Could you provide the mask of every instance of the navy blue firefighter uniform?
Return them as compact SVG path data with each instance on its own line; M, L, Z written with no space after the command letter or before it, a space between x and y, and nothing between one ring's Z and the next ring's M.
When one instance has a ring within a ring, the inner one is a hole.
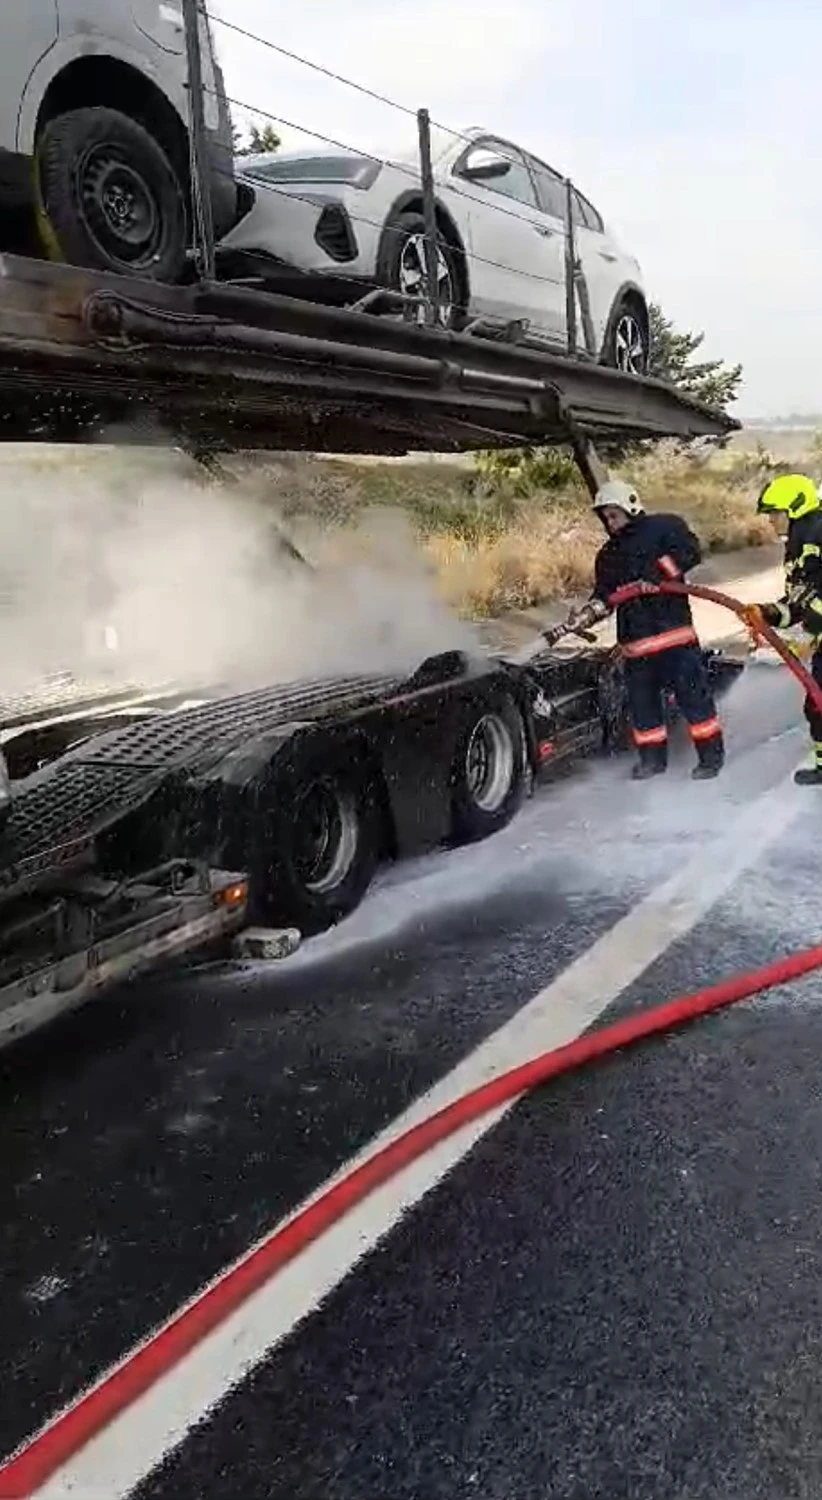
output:
M617 638L625 664L627 693L638 759L633 775L639 780L665 771L668 760L666 697L671 693L688 725L698 759L693 775L700 780L717 775L724 763L723 735L687 596L652 594L619 606L616 615ZM651 583L682 579L702 558L699 542L682 518L672 514L646 514L632 485L613 479L599 489L594 505L610 536L595 559L595 582L591 601L573 616L578 625L610 613L609 599L621 586L640 581Z

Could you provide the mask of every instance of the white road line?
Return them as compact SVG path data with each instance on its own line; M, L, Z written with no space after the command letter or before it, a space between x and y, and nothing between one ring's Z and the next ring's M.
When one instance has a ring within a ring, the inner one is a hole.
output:
M452 1169L513 1105L469 1125L371 1196L255 1294L38 1491L39 1500L117 1500L128 1495L268 1352L319 1305L359 1261ZM541 1052L566 1043L578 1036L675 941L687 934L791 823L802 804L792 785L780 784L746 807L664 886L653 892L391 1125L331 1180L337 1179L382 1145L466 1091Z

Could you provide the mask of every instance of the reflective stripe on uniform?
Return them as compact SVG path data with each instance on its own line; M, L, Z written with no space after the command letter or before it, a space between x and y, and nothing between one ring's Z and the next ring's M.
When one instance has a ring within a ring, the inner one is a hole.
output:
M635 728L633 732L635 743L637 747L657 746L667 744L667 730L663 725L662 727L646 730L640 730Z
M801 552L795 557L785 561L784 570L787 579L791 580L795 587L801 587L802 582L801 578L794 579L794 575L802 573L806 563L813 559L822 559L822 550L818 544L807 543L803 546Z
M658 565L669 579L676 579L680 577L680 570L671 556L666 554L662 556L658 559Z
M622 643L622 653L627 658L639 658L663 652L670 649L697 643L696 631L690 626L677 628L637 641Z
M690 734L692 739L697 742L707 740L721 734L722 732L721 725L717 717L713 717L699 723L689 725Z

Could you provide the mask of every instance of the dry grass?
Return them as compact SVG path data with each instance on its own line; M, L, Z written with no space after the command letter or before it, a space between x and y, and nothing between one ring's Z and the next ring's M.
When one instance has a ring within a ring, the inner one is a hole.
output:
M592 557L603 536L587 518L570 519L562 518L558 529L555 519L536 507L522 507L514 523L500 536L469 543L446 530L429 536L423 544L434 561L442 593L450 606L469 618L487 618L518 609L523 609L551 599L569 597L584 591L590 582Z
M440 594L462 617L480 619L584 593L590 585L593 557L603 537L581 483L529 493L520 485L479 482L472 468L444 462L397 465L307 460L274 473L269 464L259 473L260 495L276 493L278 507L295 535L310 539L310 521L347 531L356 520L361 545L369 530L368 513L381 515L384 535L386 508L400 513L434 571ZM623 471L640 487L648 509L676 511L686 517L701 539L706 554L757 546L775 540L769 523L755 514L754 499L769 469L767 458L756 454L696 456L662 448Z
M294 541L324 568L370 560L388 575L423 567L448 605L465 618L481 619L584 593L590 585L593 556L603 537L581 482L567 479L561 468L547 479L480 477L471 460L402 462L333 460L299 456L250 455L231 466L242 475L243 496L279 522ZM663 445L622 471L639 486L648 509L676 511L686 517L700 537L706 554L745 548L774 540L770 525L754 513L755 495L776 463L763 449L694 455ZM121 496L158 465L169 477L168 455L76 450L55 450L35 463L45 478L54 464L77 480L87 468L104 466ZM814 473L822 460L819 443L805 461Z

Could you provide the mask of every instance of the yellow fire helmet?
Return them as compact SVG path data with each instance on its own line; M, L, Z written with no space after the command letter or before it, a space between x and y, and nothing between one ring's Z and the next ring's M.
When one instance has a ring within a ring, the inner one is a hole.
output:
M810 477L799 474L778 475L765 485L758 498L757 511L767 513L785 513L792 521L820 508L820 499L816 484Z

